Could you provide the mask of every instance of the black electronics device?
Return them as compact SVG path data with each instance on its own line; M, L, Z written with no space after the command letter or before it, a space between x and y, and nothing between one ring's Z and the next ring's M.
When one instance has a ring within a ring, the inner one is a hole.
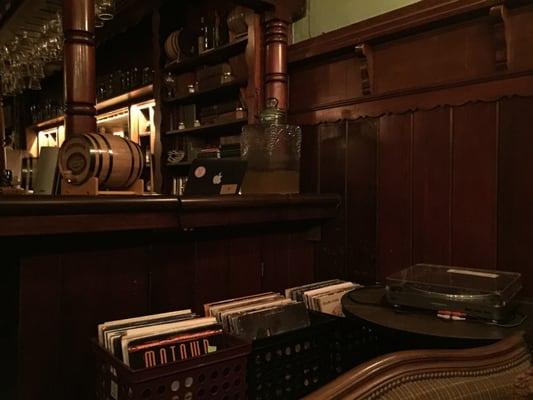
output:
M417 264L389 276L386 280L386 297L388 302L395 306L405 306L429 310L458 312L470 317L493 321L506 321L512 318L517 295L521 289L521 274L512 272L425 264Z
M211 159L209 158L201 159L196 158L192 163L183 195L195 195L238 194L246 171L247 161L243 160L223 159Z

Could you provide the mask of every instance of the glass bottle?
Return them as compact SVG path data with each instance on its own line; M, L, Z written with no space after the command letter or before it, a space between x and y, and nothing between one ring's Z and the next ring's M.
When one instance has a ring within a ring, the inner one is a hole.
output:
M206 32L207 30L204 17L201 17L200 24L200 33L198 37L198 54L199 54L203 53L206 49L205 45L206 43Z

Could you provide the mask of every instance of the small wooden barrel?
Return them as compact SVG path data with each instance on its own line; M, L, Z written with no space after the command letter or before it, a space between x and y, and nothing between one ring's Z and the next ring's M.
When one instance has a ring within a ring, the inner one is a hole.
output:
M66 140L61 147L59 155L59 169L62 177L70 183L76 185L82 184L92 177L98 177L99 186L112 189L127 188L140 178L144 164L142 152L139 146L127 139L109 134L87 133Z

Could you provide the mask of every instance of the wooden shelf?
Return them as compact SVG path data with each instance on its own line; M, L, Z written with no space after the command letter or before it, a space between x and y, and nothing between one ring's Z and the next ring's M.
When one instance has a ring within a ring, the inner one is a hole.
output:
M130 106L131 105L148 99L153 96L153 84L149 84L120 95L116 96L112 98L101 101L96 104L96 108L97 114L108 110Z
M64 123L64 117L62 116L58 116L47 120L36 123L32 125L32 129L36 131L40 131L60 126Z
M212 89L201 91L195 93L177 97L171 98L164 100L165 103L173 103L182 104L186 103L199 102L206 98L213 96L219 96L229 94L237 89L246 85L248 80L234 80L234 81L222 84L218 87Z
M228 130L241 127L245 125L249 120L246 118L242 118L229 121L213 124L206 125L198 127L189 128L178 130L167 131L165 135L182 135L191 134L214 133L220 133L220 131Z
M108 111L115 108L122 108L147 99L153 95L153 85L150 84L112 98L104 100L96 104L97 115L102 113L104 111ZM60 116L36 123L31 126L35 130L43 130L59 126L64 123L64 116L60 115Z
M214 49L210 50L195 57L186 59L180 62L174 61L169 62L165 66L165 71L172 71L176 73L179 73L187 71L204 64L214 64L225 61L230 57L238 54L244 50L248 41L248 37L245 36L232 42Z

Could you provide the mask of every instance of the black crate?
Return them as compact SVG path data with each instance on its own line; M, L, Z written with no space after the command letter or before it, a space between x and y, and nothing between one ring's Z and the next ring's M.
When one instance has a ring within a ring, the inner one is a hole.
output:
M246 399L246 381L247 361L250 350L250 344L226 334L223 338L222 348L215 352L194 359L186 360L152 368L133 370L105 350L93 340L93 347L97 368L96 391L98 400L169 400L216 399L229 400Z
M356 322L345 319L324 314L311 312L311 326L305 328L279 335L254 341L248 363L247 379L248 383L248 398L260 400L275 399L294 399L299 398L315 390L354 366L373 357L379 352L378 347L379 340L372 330Z

